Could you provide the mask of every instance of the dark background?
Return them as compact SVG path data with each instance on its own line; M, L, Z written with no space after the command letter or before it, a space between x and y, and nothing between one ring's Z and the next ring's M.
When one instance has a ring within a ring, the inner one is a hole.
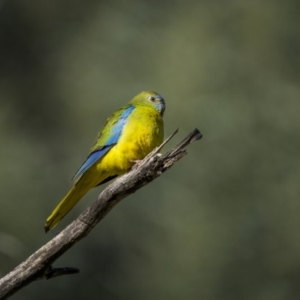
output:
M56 266L72 266L80 268L80 274L32 284L17 293L12 299L120 299L285 300L300 299L300 207L299 98L300 2L295 0L213 1L96 1L64 0L38 1L0 1L0 276L4 275L50 239L83 211L102 189L98 188L90 192L54 230L45 235L43 229L46 217L71 186L70 180L86 156L106 118L142 90L154 90L162 94L166 101L165 129L166 137L179 127L179 133L167 147L165 152L197 126L205 138L189 147L189 154L167 173L118 205L88 237L70 250L56 262Z

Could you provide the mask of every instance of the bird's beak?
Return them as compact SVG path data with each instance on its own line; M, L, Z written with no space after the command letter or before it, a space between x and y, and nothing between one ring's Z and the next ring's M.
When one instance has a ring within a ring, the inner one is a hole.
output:
M158 95L156 97L157 107L158 107L160 111L162 116L163 116L164 112L166 107L164 98L162 96Z

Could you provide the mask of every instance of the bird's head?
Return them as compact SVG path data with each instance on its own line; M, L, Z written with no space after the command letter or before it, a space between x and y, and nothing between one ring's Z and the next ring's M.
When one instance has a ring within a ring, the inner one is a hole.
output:
M153 91L144 91L142 92L136 96L135 96L131 102L134 104L141 104L154 107L155 109L159 111L159 112L163 117L164 112L166 107L165 102L163 97L157 93Z

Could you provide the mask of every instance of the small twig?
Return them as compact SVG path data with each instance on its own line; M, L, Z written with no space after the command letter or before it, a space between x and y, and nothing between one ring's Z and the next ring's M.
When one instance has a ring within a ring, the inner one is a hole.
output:
M66 275L76 274L79 273L79 269L77 268L70 267L54 268L51 265L50 267L46 269L43 275L36 279L50 279L61 276Z
M176 129L173 134L172 134L166 139L165 140L160 146L154 149L151 153L147 155L146 160L148 156L149 157L150 157L157 153L172 139L175 135L176 134L178 133L178 129Z

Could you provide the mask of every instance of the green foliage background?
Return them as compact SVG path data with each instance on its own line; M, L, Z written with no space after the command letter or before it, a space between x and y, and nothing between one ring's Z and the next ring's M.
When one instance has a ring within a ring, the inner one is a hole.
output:
M56 262L56 266L74 266L80 268L81 274L32 284L19 292L11 299L130 299L285 300L299 299L300 257L300 184L299 98L300 2L295 0L213 1L136 1L84 1L80 0L22 1L0 2L0 137L0 275L4 275L61 230L93 201L103 187L91 191L54 231L44 235L43 228L45 219L70 186L70 179L85 158L99 130L108 116L142 90L153 89L162 94L166 100L165 133L169 136L177 127L181 130L165 151L196 127L204 134L203 140L189 147L189 154L167 173L117 206L89 236Z

